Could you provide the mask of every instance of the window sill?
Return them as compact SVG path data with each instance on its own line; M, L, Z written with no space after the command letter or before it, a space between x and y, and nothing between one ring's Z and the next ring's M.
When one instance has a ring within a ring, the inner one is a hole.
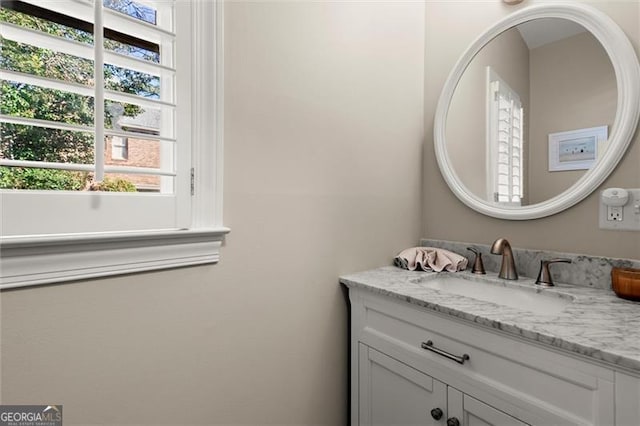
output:
M229 228L209 228L194 230L173 230L113 233L91 233L76 235L39 236L27 237L0 237L0 289L4 289L63 282L132 273L211 263L216 263L219 259L219 250L225 235L229 232Z

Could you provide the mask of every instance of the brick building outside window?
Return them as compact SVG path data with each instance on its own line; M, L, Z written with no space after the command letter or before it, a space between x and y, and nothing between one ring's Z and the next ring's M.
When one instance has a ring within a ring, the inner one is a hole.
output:
M140 138L113 136L107 138L105 158L105 165L113 165L148 168L160 168L160 142L145 139L143 135L160 135L160 115L159 111L149 109L133 117L123 116L119 117L114 125L116 129L140 134ZM139 192L160 192L160 176L133 174L111 174L110 176L126 179L134 184Z

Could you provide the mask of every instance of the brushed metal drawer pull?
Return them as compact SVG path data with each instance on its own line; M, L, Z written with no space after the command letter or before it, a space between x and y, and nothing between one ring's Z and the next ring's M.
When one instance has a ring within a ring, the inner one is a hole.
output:
M452 360L460 364L464 364L470 358L468 354L464 354L461 356L457 356L438 348L433 345L433 341L429 340L426 342L422 342L421 345L422 348L428 350Z

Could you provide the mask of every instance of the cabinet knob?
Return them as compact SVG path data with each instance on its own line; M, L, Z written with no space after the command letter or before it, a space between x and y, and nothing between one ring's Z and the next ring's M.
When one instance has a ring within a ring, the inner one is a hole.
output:
M452 418L447 419L447 426L460 426L460 422L459 421L456 417L452 417Z
M435 408L430 411L432 418L436 420L440 420L441 419L443 415L443 411L439 408Z

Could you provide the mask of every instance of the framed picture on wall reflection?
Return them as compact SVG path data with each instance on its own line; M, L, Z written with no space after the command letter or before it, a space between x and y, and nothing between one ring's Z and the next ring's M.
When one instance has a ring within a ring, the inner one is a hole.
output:
M595 127L554 133L550 133L548 137L549 166L548 168L549 172L575 170L586 170L591 168L596 162L600 153L604 151L608 136L608 126L599 126Z

